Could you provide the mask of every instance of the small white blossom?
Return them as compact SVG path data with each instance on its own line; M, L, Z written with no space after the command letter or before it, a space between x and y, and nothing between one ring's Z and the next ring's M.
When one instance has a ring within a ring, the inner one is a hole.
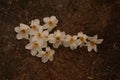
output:
M83 47L87 41L86 41L88 37L87 35L82 33L83 32L79 32L77 36L78 36L79 39L77 41L77 45L81 47Z
M55 27L57 26L58 20L55 16L50 16L52 17L47 17L43 18L44 23L45 22L44 27L46 30L47 28L49 32L50 31Z
M29 26L22 23L20 23L20 27L15 27L15 32L19 33L16 35L17 39L24 39L22 38L28 39L29 38L28 33L29 35L29 28L30 30Z
M50 31L47 30L43 31L42 36L42 37L44 41L48 41L49 39L49 32Z
M31 50L31 55L34 56L38 53L37 52L41 51L43 47L43 42L40 40L36 40L38 41L33 41L26 45L25 48L29 50Z
M87 43L87 47L89 52L93 49L96 53L97 51L97 44L101 44L103 40L104 39L96 39L99 37L96 35L93 37L89 37L88 39L89 41Z
M31 26L30 35L34 35L38 32L40 27L43 27L39 25L41 24L40 23L39 19L34 19L36 20L32 20L31 23L30 28Z
M63 43L63 44L65 47L69 47L73 50L77 48L77 36L73 35L75 36L67 35L66 36L66 37Z
M34 35L33 37L32 35L32 39L33 41L38 40L43 40L42 35L43 31L42 27L39 27L39 29Z
M56 30L58 31L54 32L54 34L50 34L49 37L49 42L52 43L54 48L58 48L63 42L65 37L65 32L60 32L60 30Z
M41 58L43 63L46 63L48 60L53 61L53 56L55 52L55 51L51 49L48 47L47 47L45 51L40 51L36 56Z

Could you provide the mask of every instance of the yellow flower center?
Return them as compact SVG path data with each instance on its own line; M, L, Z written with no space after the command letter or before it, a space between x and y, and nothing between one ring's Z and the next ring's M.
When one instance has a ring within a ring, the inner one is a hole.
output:
M73 43L75 41L74 38L70 38L70 42Z
M36 30L37 29L35 25L33 25L32 28L34 30Z
M56 37L56 41L58 42L61 41L60 37Z
M92 41L90 41L90 45L92 46L95 46L96 44L96 42Z
M83 37L79 37L80 41L82 41L83 43L84 39Z
M21 34L25 34L26 32L27 31L23 29L22 31L21 29Z
M50 54L50 51L46 51L45 54L47 56L51 55Z
M53 26L53 22L51 20L50 22L49 20L48 25Z
M36 48L40 45L36 42L34 42L33 47Z
M39 38L41 38L41 33L38 33L37 36Z

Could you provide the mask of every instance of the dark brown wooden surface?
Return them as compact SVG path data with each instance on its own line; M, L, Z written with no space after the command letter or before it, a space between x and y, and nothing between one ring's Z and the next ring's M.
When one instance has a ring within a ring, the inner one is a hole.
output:
M0 80L120 80L120 0L0 0ZM27 44L27 40L17 40L15 36L16 36L14 29L17 26L21 23L29 24L29 22L33 19L37 18L41 20L41 24L43 24L42 19L46 16L52 16L50 15L54 15L59 19L59 23L57 28L55 29L58 29L67 33L72 34L70 35L76 34L80 31L82 31L88 35L94 36L92 35L98 34L99 38L103 38L104 42L100 45L98 47L98 54L93 51L89 53L86 48L83 48L76 50L73 51L68 48L64 48L62 45L59 49L56 49L56 53L54 56L54 61L43 64L40 59L36 57L32 57L29 52L31 51L25 50L24 46Z

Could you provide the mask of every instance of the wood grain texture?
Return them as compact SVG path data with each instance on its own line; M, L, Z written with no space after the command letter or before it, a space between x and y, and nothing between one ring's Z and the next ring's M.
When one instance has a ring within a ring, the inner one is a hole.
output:
M120 80L120 0L0 0L0 80ZM48 62L45 64L42 63L40 59L36 57L32 57L29 52L31 51L25 50L24 46L28 43L26 40L17 40L15 36L16 36L14 29L17 26L21 23L29 24L30 21L37 18L41 20L41 24L43 24L43 20L42 22L43 17L48 16L52 16L50 15L54 15L58 18L59 22L58 26L55 30L59 29L60 30L72 35L76 34L80 31L82 31L88 35L94 36L92 35L98 34L99 38L103 38L104 42L100 45L98 47L98 53L93 52L88 52L86 48L84 48L78 49L73 51L68 48L64 48L62 45L59 49L55 49L56 53L54 56L54 61L52 62Z

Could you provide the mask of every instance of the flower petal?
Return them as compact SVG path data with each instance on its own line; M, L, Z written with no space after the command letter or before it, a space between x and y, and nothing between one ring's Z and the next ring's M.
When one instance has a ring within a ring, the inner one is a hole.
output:
M55 48L57 48L61 45L58 43L54 43L53 46Z
M77 48L77 46L74 42L73 44L70 44L70 48L73 50Z
M101 44L103 41L103 39L98 39L97 42L97 44Z
M35 56L39 57L41 57L46 53L44 51L39 51L39 53Z
M15 32L18 32L16 33L20 32L20 27L15 27Z
M50 19L49 17L44 17L43 20L45 23L48 23Z
M32 49L33 47L32 48L32 43L30 43L26 45L25 48L26 49Z
M50 56L49 59L51 61L53 61L53 56Z
M43 63L46 63L48 61L48 57L46 56L44 56L41 58Z
M37 54L37 50L36 49L32 49L31 51L31 55L34 56Z
M93 48L90 46L87 47L89 53Z
M18 39L23 39L23 36L21 34L17 34L16 37Z
M69 47L70 43L65 41L66 42L63 42L64 47Z
M38 26L39 24L40 26L40 20L38 19L33 20L31 22L31 26L34 25Z
M93 48L96 53L97 51L97 47L96 44Z

